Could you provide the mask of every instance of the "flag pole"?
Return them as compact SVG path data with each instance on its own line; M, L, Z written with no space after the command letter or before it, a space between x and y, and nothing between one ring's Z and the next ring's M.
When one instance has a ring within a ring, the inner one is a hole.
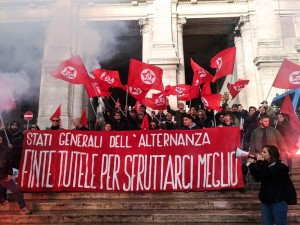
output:
M213 114L214 122L215 127L217 127L215 114L215 110L213 110Z
M127 85L126 98L126 104L125 102L126 107L128 107L127 103L128 105L128 87ZM125 114L126 112L126 116L127 118L127 114L128 110L126 110Z
M91 101L92 98L90 98L90 103L96 118L97 118L97 114L93 105ZM94 84L93 86L91 80L89 77L91 85L92 86L95 93L98 99L99 99L99 96L94 86Z
M5 127L4 128L4 133L8 143L10 146L10 144L7 134ZM0 112L0 116L1 124L4 125L4 124L1 113Z
M91 107L97 119L97 114L94 107L92 103L93 99L91 97L90 100ZM98 96L98 98L99 98L99 97Z
M122 109L120 107L120 110L124 117L126 117L126 116ZM116 105L116 102L112 95L110 95L111 98Z
M272 85L268 93L266 98L263 100L267 100L268 97L272 89L273 85Z

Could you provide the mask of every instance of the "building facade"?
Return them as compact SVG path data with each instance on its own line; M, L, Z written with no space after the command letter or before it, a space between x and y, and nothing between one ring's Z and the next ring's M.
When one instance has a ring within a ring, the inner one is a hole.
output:
M300 54L300 1L288 0L139 0L135 1L129 0L31 0L0 0L0 23L45 22L46 35L41 63L40 87L38 113L38 124L46 124L50 116L58 105L62 104L62 119L65 127L70 127L72 118L79 117L84 107L89 105L89 100L85 93L84 87L80 85L72 85L49 76L49 71L53 69L62 61L75 55L81 55L84 61L92 67L91 59L99 59L99 52L105 52L105 50L90 46L93 51L86 51L93 42L94 33L82 32L86 28L92 26L97 29L101 34L118 33L119 40L137 40L135 44L123 49L136 47L134 54L125 57L136 57L145 62L161 67L164 71L163 80L164 84L177 85L175 84L189 83L191 79L190 57L206 69L209 67L209 60L218 52L228 47L235 46L237 50L234 74L214 84L216 92L223 94L227 91L226 82L234 83L237 79L250 79L249 85L230 103L242 103L245 109L250 106L259 106L261 101L266 99L270 102L276 93L281 93L285 90L279 90L271 87L283 59L287 58L299 64ZM104 58L109 62L108 58L118 58L119 53L110 56L110 50ZM129 58L125 59L121 55L115 64L123 60L129 62ZM171 98L172 106L176 106L176 99ZM105 40L111 40L109 36L105 36ZM112 47L113 41L108 45Z

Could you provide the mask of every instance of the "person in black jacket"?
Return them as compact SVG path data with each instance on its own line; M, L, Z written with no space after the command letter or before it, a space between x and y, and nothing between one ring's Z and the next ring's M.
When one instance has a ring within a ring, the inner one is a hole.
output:
M20 126L19 122L15 121L12 121L9 126L9 128L6 132L9 140L8 147L11 151L12 163L12 167L18 170L19 170L20 163L21 159L23 143L24 136L23 132L20 131Z
M77 118L73 120L73 124L75 128L74 129L74 130L78 130L89 131L89 129L85 126L82 124L82 120L81 118Z
M3 138L4 137L0 136L0 204L4 204L7 203L7 196L6 191L7 189L11 191L19 206L21 210L20 213L23 214L29 214L32 212L31 211L27 206L22 194L19 190L17 185L16 184L12 179L12 169L11 150L9 150L3 142Z
M264 146L261 154L257 154L257 159L256 163L251 163L249 166L250 172L256 181L261 182L261 185L259 194L259 198L261 202L261 210L263 225L273 225L274 223L277 225L287 225L287 218L288 206L286 200L286 192L285 188L287 184L289 177L288 178L289 169L287 165L281 162L279 153L278 148L272 145ZM294 190L290 189L290 193Z

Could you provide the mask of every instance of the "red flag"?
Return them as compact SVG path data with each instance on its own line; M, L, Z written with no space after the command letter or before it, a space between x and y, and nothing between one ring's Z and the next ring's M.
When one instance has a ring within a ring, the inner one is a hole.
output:
M129 94L134 98L139 101L142 101L146 96L148 91L143 91L141 88L133 86L129 86L125 85L124 87L123 85L123 90L127 92L127 90Z
M16 105L13 96L12 86L10 80L6 78L1 78L0 85L1 94L0 95L0 111L15 109L16 107Z
M187 92L182 94L178 95L178 100L184 101L188 101L193 99L198 98L199 94L199 87L197 86L189 86L189 88Z
M227 83L227 87L232 97L233 100L237 95L249 82L249 80L242 80L241 79L237 80L234 84Z
M290 123L291 127L296 131L300 132L300 122L295 112L293 107L292 102L288 94L286 94L285 98L282 105L280 112L281 110L281 112L289 115Z
M149 130L149 125L148 114L145 114L145 115L142 122L141 126L141 130Z
M140 110L140 105L141 105L139 101L136 101L135 106L132 108L135 109L138 113Z
M78 55L62 62L55 70L51 71L50 70L50 75L56 78L61 79L74 84L82 84L89 83L89 76L83 63L80 57Z
M210 95L211 94L211 90L210 83L205 83L202 88L201 93L201 94L205 94Z
M191 57L191 66L193 70L194 74L193 81L192 86L203 83L210 82L212 81L213 77L210 73L193 61Z
M95 78L99 83L102 86L106 89L108 90L109 87L116 88L122 88L123 86L120 80L119 73L118 71L113 71L102 69L96 69L92 71L92 72L95 77Z
M222 95L220 94L201 94L201 100L206 108L207 109L212 109L216 110L220 112L222 111L222 108L220 107L221 103Z
M92 77L89 77L89 82L84 84L85 87L89 98L98 97L106 97L110 96L111 93L107 90L102 87L97 80Z
M172 86L168 85L165 87L165 91L164 91L168 97L169 94L170 95L181 95L189 92L189 91L191 87L190 85L184 84L178 84L180 85Z
M236 52L236 48L234 47L230 47L232 48L228 48L220 52L215 56L211 59L211 67L216 69L216 72L214 77L212 81L214 82L218 79L225 76L233 74L235 58Z
M128 76L128 86L139 88L144 91L147 91L151 89L155 89L161 91L164 89L162 81L163 70L161 68L139 61L132 59L130 59L129 73Z
M83 126L87 126L87 119L86 108L84 108L84 109L81 116L81 122Z
M293 89L300 88L300 66L292 62L287 59L284 59L279 70L275 79L272 86L275 87L285 89Z
M61 105L58 106L58 107L49 119L49 120L53 120L54 117L61 119Z
M159 92L161 93L153 94L152 93L152 98L146 98L141 102L145 105L153 109L154 110L165 110L167 107L166 94L163 92Z

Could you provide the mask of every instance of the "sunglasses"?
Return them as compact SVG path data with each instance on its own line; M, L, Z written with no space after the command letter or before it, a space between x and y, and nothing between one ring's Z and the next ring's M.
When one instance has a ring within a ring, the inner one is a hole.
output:
M59 120L52 120L52 122L59 122Z
M31 128L36 128L36 126L32 126Z

